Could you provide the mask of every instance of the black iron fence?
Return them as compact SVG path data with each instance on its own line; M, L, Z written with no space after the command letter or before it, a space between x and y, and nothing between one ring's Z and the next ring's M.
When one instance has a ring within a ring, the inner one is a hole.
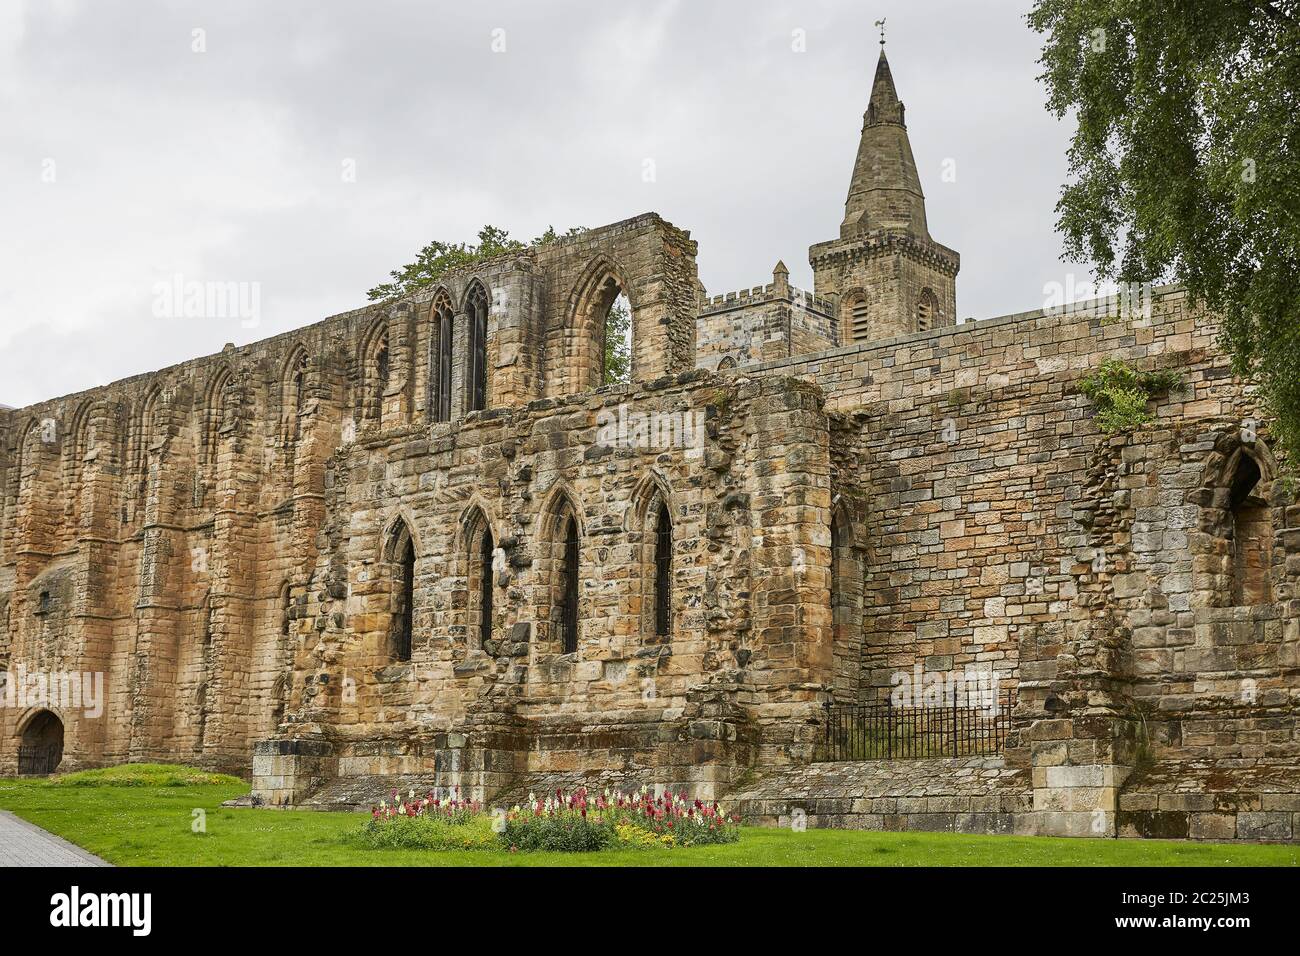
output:
M992 701L973 701L969 703L913 706L895 706L889 703L867 704L827 703L825 713L825 731L819 761L838 761L937 758L1000 754L1010 730L1014 696L1010 689L996 692Z
M54 772L62 758L62 746L43 746L28 745L18 747L18 774L23 775L48 775Z

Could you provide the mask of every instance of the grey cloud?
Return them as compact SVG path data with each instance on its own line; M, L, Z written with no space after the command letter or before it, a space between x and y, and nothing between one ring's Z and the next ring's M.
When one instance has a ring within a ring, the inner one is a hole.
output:
M805 249L836 234L878 47L872 20L889 17L889 55L907 114L935 238L964 254L957 303L961 315L989 316L1038 306L1044 283L1083 270L1060 263L1052 209L1063 173L1068 128L1046 115L1036 77L1038 41L1023 23L1023 3L889 2L730 0L622 4L605 2L241 3L86 2L20 4L21 26L0 49L0 102L7 130L0 165L0 402L18 406L282 331L364 303L364 291L432 238L469 239L487 221L528 239L547 226L598 225L654 209L699 239L702 280L713 294L766 281L778 257L789 263L795 284L811 286ZM263 323L255 330L231 321L155 320L148 309L153 284L178 273L195 280L261 282ZM207 53L191 53L191 30L206 30ZM46 158L57 160L57 182L40 181ZM343 160L356 161L357 182L341 181ZM957 181L941 182L942 163L955 160ZM794 30L806 31L806 53L791 49ZM505 30L506 53L491 50L495 29ZM641 180L645 160L655 163L656 182Z

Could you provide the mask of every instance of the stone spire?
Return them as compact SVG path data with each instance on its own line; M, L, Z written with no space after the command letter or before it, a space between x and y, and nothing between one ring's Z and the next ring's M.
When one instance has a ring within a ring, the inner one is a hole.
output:
M880 231L905 232L919 238L929 238L923 195L904 121L904 107L898 96L888 61L882 45L868 107L864 116L864 122L841 230L842 237Z

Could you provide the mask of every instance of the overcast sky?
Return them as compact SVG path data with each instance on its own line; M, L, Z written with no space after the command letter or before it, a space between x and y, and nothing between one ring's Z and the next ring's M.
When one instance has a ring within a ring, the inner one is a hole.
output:
M932 237L962 253L958 315L984 317L1041 307L1045 284L1088 272L1061 262L1053 208L1062 182L1070 127L1046 114L1036 61L1040 43L1023 21L1030 0L707 0L552 0L427 2L0 0L0 403L20 406L262 338L365 304L365 291L431 239L471 240L485 222L529 240L550 224L595 226L655 210L700 242L700 276L711 295L770 281L773 263L784 258L794 283L811 288L807 246L836 236L879 46L874 20L887 16L888 51L925 191ZM185 282L242 282L259 292L259 318L156 316L157 287L181 277Z

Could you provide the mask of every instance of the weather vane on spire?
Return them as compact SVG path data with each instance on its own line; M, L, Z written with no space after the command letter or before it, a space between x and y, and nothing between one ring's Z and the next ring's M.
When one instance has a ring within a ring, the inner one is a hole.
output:
M876 20L874 25L880 28L880 44L883 48L885 45L885 30L886 18L881 19L877 21Z

